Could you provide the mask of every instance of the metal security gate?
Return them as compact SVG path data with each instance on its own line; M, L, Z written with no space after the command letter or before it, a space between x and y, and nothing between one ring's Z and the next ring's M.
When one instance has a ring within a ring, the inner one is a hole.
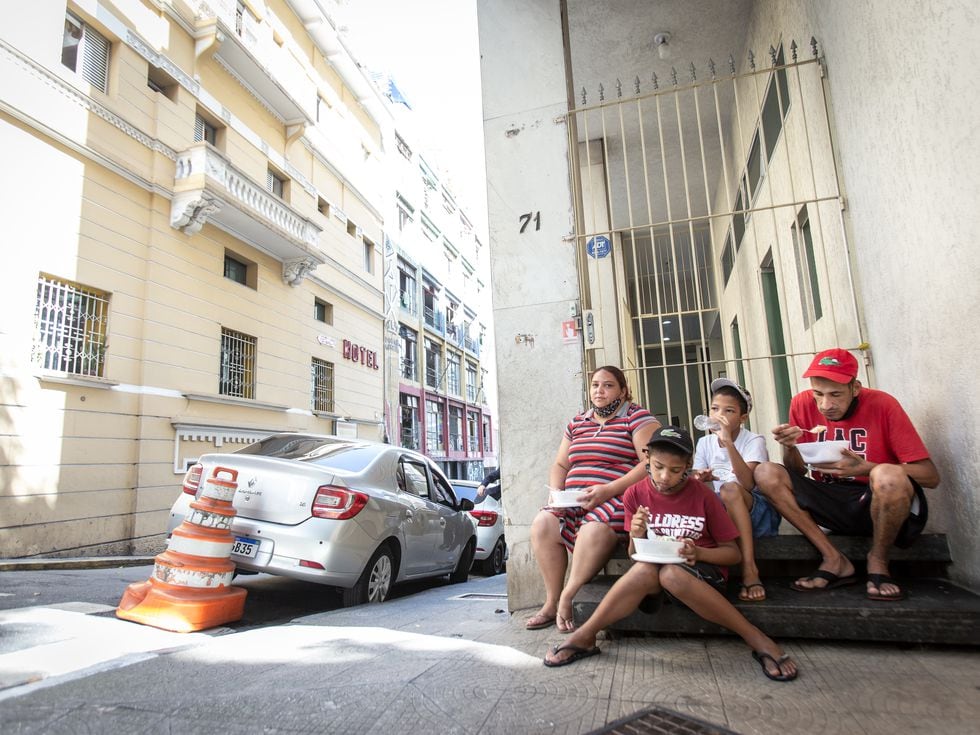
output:
M756 398L756 425L769 426L785 415L803 365L814 351L833 344L856 349L863 341L842 214L844 206L829 120L824 62L813 39L807 59L799 59L797 43L770 48L764 66L750 52L745 73L736 74L736 62L730 57L722 70L711 60L701 73L692 64L683 76L673 69L669 79L633 80L631 91L618 82L614 92L581 90L568 118L576 220L576 241L583 311L586 370L607 363L620 364L630 377L637 398L663 421L685 425L706 407L711 379L726 375L744 384Z

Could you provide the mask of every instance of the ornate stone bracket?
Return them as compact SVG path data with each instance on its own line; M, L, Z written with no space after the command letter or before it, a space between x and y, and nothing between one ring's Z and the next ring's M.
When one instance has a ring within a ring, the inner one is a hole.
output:
M295 287L299 285L308 274L315 270L319 263L311 258L296 258L283 261L282 270L282 277L285 284Z
M204 191L200 191L175 197L172 202L170 223L173 227L181 230L188 235L195 234L201 230L209 217L220 210L222 203L216 198Z

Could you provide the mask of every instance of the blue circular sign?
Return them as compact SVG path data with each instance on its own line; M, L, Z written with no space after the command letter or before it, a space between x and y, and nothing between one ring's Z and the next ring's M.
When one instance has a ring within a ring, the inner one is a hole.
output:
M611 251L611 244L610 239L602 235L591 238L587 241L587 251L588 255L594 258L603 258L609 255Z

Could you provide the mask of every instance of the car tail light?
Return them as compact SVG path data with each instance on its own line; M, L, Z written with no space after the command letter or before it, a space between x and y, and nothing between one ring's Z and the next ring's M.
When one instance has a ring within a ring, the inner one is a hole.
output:
M498 513L493 511L483 510L473 510L475 511L470 511L471 515L478 521L478 525L488 527L495 525L498 517Z
M336 486L321 486L317 491L311 511L312 515L319 518L341 520L352 518L364 508L369 498L365 493Z
M203 468L200 463L196 463L189 468L185 475L182 486L183 492L192 495L196 496L200 484Z
M317 562L308 560L300 560L299 565L301 567L324 570L325 569L323 565Z

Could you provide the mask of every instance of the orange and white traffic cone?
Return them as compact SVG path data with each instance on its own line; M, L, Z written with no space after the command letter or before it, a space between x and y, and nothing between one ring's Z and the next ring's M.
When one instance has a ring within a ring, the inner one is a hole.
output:
M191 632L242 619L247 589L231 586L235 568L230 559L234 538L230 530L231 521L236 514L231 502L237 488L237 471L217 466L209 479L204 482L197 498L190 505L192 511L173 532L167 550L155 558L154 573L147 582L131 584L124 594L116 612L117 617L177 632Z

